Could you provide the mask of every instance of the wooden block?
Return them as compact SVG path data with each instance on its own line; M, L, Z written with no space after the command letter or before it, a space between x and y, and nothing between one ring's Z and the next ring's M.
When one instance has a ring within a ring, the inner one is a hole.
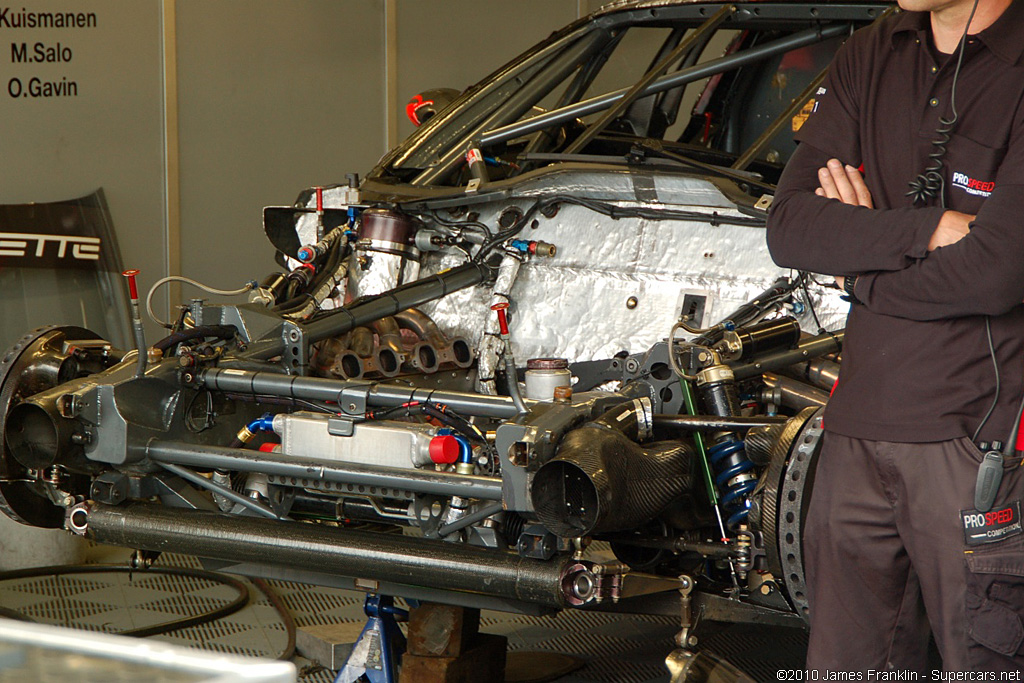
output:
M407 652L415 655L457 657L472 644L478 632L480 614L479 610L432 603L425 603L410 611Z
M503 636L488 634L477 634L474 644L458 657L450 657L415 655L407 652L403 657L399 683L477 683L481 681L499 682L504 680L507 639Z

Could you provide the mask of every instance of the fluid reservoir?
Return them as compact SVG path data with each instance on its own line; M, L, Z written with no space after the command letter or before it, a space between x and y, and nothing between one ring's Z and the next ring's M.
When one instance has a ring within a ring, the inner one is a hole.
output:
M535 358L527 361L527 370L525 374L526 386L525 397L531 399L541 401L552 401L556 387L571 387L571 374L568 368L568 360L559 358Z
M380 209L368 209L362 213L358 230L358 239L354 242L359 265L349 269L349 288L353 298L382 293L400 285L417 279L420 265L420 254L415 245L415 225L412 218L403 214Z

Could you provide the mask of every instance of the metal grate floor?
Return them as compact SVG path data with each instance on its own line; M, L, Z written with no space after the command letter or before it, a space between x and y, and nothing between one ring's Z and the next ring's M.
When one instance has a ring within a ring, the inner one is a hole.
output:
M114 632L150 626L207 611L235 598L233 589L201 579L136 572L132 574L90 574L16 579L0 583L0 607L18 611L40 622L96 631ZM510 651L549 651L578 656L587 662L583 668L558 680L564 683L649 683L669 681L663 660L672 649L678 621L672 617L568 611L547 617L529 617L485 610L480 623L483 631L508 637ZM276 657L285 646L286 632L269 600L256 587L250 587L250 606L221 620L154 637L174 644L245 655ZM778 668L801 668L806 641L802 633L784 630L734 626L710 635L702 645L748 672L756 681L775 681ZM291 612L298 627L343 622L363 622L363 593L280 581L269 582ZM333 683L335 673L298 657L300 680L309 683ZM162 555L158 565L199 568L197 559L179 555ZM103 548L102 562L124 561L123 551Z

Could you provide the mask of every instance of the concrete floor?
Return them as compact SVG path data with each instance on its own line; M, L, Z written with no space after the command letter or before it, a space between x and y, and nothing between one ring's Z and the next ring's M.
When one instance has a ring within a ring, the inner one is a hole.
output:
M111 632L153 625L210 610L234 598L235 590L200 579L135 572L131 574L91 574L29 578L0 581L0 607L15 610L36 621L89 630ZM660 616L611 614L568 610L553 616L528 617L484 610L481 620L481 631L507 636L510 653L537 651L574 655L585 661L583 667L559 680L565 683L651 683L669 681L663 659L672 649L677 619ZM221 620L154 637L178 645L263 657L276 657L286 644L285 628L269 600L253 587L248 607ZM797 631L734 626L708 629L701 647L738 666L757 681L775 680L778 668L801 668L806 644L804 633ZM271 584L294 617L298 627L344 622L363 622L363 593L276 581ZM301 682L332 683L336 673L298 656ZM96 548L90 553L92 560L124 563L124 550ZM186 556L164 555L158 565L199 568L198 560ZM42 674L35 681L46 683L47 677Z

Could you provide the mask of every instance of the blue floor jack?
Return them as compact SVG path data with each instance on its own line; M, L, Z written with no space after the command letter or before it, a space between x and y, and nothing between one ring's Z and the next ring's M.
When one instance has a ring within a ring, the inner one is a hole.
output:
M398 683L397 669L398 661L405 649L405 639L397 623L408 620L408 611L394 606L394 599L390 596L369 594L364 601L364 610L368 620L345 663L335 679L335 683L354 683L364 677L372 683Z

